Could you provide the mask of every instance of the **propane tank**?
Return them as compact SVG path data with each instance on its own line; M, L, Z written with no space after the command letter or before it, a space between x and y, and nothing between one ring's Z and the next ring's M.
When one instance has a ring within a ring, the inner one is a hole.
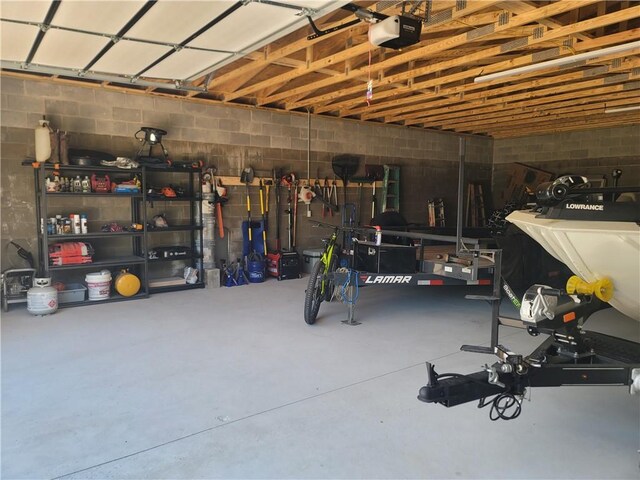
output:
M27 293L27 308L28 312L34 315L46 315L56 312L58 308L58 290L51 286L51 278L34 278L33 285L34 285Z
M44 162L51 157L51 147L50 132L49 121L43 119L39 121L39 126L35 130L35 154L37 162Z

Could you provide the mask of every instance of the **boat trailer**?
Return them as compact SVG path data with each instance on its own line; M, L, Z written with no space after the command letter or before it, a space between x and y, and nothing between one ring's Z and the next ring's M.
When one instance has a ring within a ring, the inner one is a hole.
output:
M510 420L518 417L522 409L522 404L527 388L576 385L628 385L632 394L640 393L640 344L635 342L599 333L583 330L583 324L593 313L609 306L594 295L588 294L570 294L565 291L535 284L526 292L520 309L521 319L505 317L494 314L492 321L491 347L465 345L461 346L462 351L495 355L499 360L491 365L486 364L483 370L469 374L437 374L434 365L427 362L427 383L419 390L418 399L427 403L437 403L448 407L479 400L478 408L491 405L490 420ZM525 356L513 352L499 342L499 326L507 326L526 329L531 336L545 334L549 337L530 354Z

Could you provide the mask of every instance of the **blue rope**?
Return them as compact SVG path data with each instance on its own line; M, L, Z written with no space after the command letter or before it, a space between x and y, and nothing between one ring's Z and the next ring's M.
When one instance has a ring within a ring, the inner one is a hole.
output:
M355 304L358 298L359 294L359 288L357 278L355 278L355 293L352 298L348 298L347 292L347 288L349 285L351 278L356 275L356 272L350 269L349 268L348 275L342 287L341 293L344 303L351 304Z

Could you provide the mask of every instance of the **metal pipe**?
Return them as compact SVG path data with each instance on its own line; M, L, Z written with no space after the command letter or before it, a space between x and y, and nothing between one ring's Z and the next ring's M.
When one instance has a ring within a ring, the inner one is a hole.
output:
M491 342L491 347L494 348L498 346L499 338L499 331L500 319L499 321L501 291L502 283L501 267L502 261L502 250L495 250L494 255L494 267L493 290L492 311Z
M383 229L380 231L382 235L396 236L404 238L423 240L428 240L441 241L451 243L456 243L457 238L454 236L430 234L411 232L407 232L399 230ZM346 231L364 234L371 234L377 232L376 228L356 227L342 227L338 226L318 220L308 220L315 225L333 229L337 228L341 230ZM463 244L468 244L478 249L482 239L466 237L461 237L460 239Z
M456 250L458 253L462 251L463 244L462 243L463 207L464 197L464 176L466 141L466 137L459 137L459 166L458 181L457 208L456 231Z
M234 59L241 55L245 55L252 52L246 49L235 51L192 46L188 45L180 46L180 44L133 37L122 34L123 35L91 31L77 28L45 24L38 22L1 18L3 22L37 27L41 29L45 28L48 30L57 30L76 33L93 36L101 37L110 39L113 45L123 39L124 40L139 43L162 46L168 47L172 49L179 47L186 50L193 50L216 53L222 53L232 55Z
M308 138L307 147L307 180L309 187L310 185L310 162L311 140L311 112L310 108L307 108L308 120L307 124L308 130L307 134Z
M185 85L181 82L175 82L167 83L114 75L104 74L100 74L89 72L84 73L78 70L59 67L51 67L38 65L34 64L26 65L20 62L1 60L0 68L19 72L34 73L39 73L77 78L81 80L92 80L105 81L125 85L149 87L180 91L207 92L206 88L202 87L197 87L189 85Z

